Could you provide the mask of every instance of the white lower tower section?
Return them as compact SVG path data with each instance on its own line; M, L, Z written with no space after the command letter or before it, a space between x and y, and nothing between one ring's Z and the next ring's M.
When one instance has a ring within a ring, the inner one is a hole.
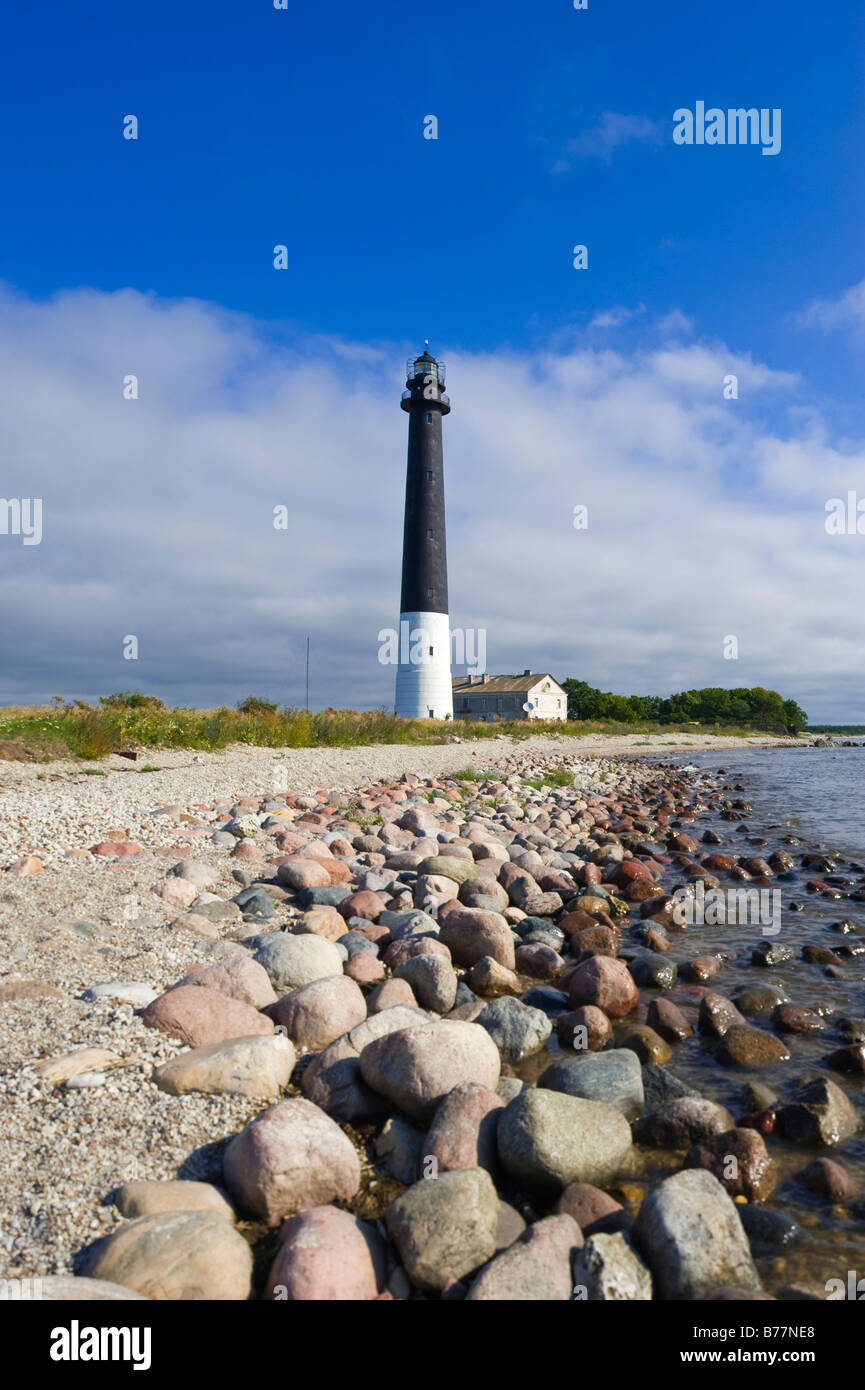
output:
M453 706L451 673L449 615L440 613L408 612L400 615L398 664L395 698L395 714L407 718L453 719Z

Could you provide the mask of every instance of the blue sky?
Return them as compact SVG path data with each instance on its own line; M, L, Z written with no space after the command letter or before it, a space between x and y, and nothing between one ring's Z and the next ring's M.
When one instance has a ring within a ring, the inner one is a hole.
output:
M529 393L551 356L635 367L664 345L694 366L696 352L754 365L753 391L744 372L740 416L748 428L727 443L706 484L772 524L781 501L769 494L785 467L776 457L769 480L753 461L790 451L808 472L802 448L838 487L865 434L862 397L863 254L865 6L743 0L696 6L593 0L580 12L567 0L423 6L290 3L280 12L270 2L68 6L52 1L7 15L0 60L0 277L23 316L6 313L7 328L29 342L41 322L56 371L73 379L88 356L80 341L100 331L99 304L129 306L135 290L165 326L177 301L201 301L217 338L230 322L236 333L218 364L196 362L195 418L234 399L254 417L261 403L248 372L268 348L287 374L301 361L331 362L334 389L321 391L320 439L328 433L340 382L368 348L363 387L387 411L405 351L426 337L453 364L446 453L454 558L472 531L476 485L487 478L458 423L460 380L487 381L495 359L520 364L521 391ZM683 656L660 666L587 654L581 621L578 641L534 650L541 663L615 689L665 689L678 677L695 684L778 684L821 717L865 718L859 669L841 661L850 689L834 697L816 687L814 653L755 662L747 674ZM782 108L782 150L773 158L752 147L675 147L671 138L674 109L706 105ZM0 699L36 698L65 680L67 694L100 693L111 674L92 652L51 654L47 610L31 607L27 627L44 628L41 652L25 657ZM93 579L69 527L26 557L31 593L38 576L58 589ZM204 704L237 694L234 662L203 666L201 679L171 684L168 646L162 665L133 679ZM48 457L17 427L2 492L52 492ZM560 507L579 501L581 481L603 468L603 434L596 455L549 456L543 485L562 488ZM404 420L392 409L370 454L399 503ZM391 674L373 668L357 699L347 698L335 656L317 703L385 703ZM319 586L348 651L357 620L345 611L343 580L324 569ZM523 668L527 640L500 616L491 669ZM248 674L277 697L297 698L295 674L253 665ZM794 606L816 580L790 574L788 588L765 582L766 602ZM292 486L300 464L285 420L285 457L274 456L272 480ZM633 443L629 465L663 497L664 477ZM61 313L62 335L38 309L70 291L90 291ZM326 512L340 477L336 460L321 494L304 492L305 506ZM799 478L782 502L793 520L815 504ZM310 619L294 609L281 617L293 651ZM158 399L182 393L184 365L173 358ZM307 419L303 456L316 472L316 419ZM488 410L519 412L523 401L490 391ZM584 565L559 578L585 604ZM465 620L473 618L468 547L461 582ZM190 487L207 486L207 461L188 459ZM369 607L388 619L388 569ZM141 123L137 142L122 139L122 118L132 112ZM166 426L175 442L189 421L181 404ZM571 247L589 246L589 270L573 270ZM354 512L340 546L375 518ZM12 586L22 577L21 556L0 562ZM273 270L272 247L287 244L290 269ZM123 609L123 569L104 580ZM439 140L422 139L425 115L438 116ZM226 611L239 644L248 613ZM483 401L473 397L474 435L483 435ZM494 537L478 562L488 571L497 552ZM720 426L711 420L702 438L717 446ZM152 528L141 519L140 548L152 543ZM676 516L678 491L672 489L664 513ZM88 619L103 641L98 603ZM556 390L545 391L544 408L556 412ZM851 463L848 487L865 484ZM766 543L769 563L784 534ZM822 610L834 621L829 587ZM633 647L624 628L617 652ZM531 471L532 437L521 470ZM767 606L765 633L778 626Z

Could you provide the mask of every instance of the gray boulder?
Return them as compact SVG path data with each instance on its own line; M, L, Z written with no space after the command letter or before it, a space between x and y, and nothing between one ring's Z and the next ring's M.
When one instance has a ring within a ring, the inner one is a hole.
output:
M539 1087L590 1100L602 1101L619 1109L626 1119L633 1120L642 1114L644 1103L641 1065L636 1054L626 1048L612 1051L593 1053L556 1062L546 1069L538 1083Z
M536 1088L524 1090L507 1105L499 1123L498 1142L500 1160L510 1176L534 1189L553 1192L575 1181L603 1186L612 1180L631 1151L631 1130L621 1111L608 1104Z
M761 1287L748 1242L735 1205L715 1176L704 1169L682 1170L666 1179L645 1198L632 1231L634 1243L650 1266L662 1298L673 1300L689 1300L716 1288L729 1287L748 1292L759 1292Z
M268 934L256 949L254 958L266 971L277 993L282 995L318 979L342 974L342 958L334 943L314 934L295 935L280 932Z
M472 1169L445 1173L435 1178L421 1179L387 1206L385 1217L388 1232L398 1250L402 1264L413 1285L427 1291L440 1290L451 1281L462 1279L495 1254L499 1217L499 1202L493 1183L485 1169Z
M395 978L407 980L421 1006L439 1014L446 1014L455 1006L458 982L456 974L449 960L441 954L424 954L415 956L399 965L393 973Z
M626 1236L620 1232L609 1234L600 1233L590 1236L576 1255L574 1266L574 1282L579 1292L578 1297L583 1297L588 1301L650 1301L652 1297L652 1282L649 1270L633 1249Z
M488 1032L496 1046L503 1061L510 1063L518 1062L538 1051L544 1046L552 1031L552 1022L541 1010L526 1005L517 999L509 996L494 1000L486 1005L477 1017L477 1023Z

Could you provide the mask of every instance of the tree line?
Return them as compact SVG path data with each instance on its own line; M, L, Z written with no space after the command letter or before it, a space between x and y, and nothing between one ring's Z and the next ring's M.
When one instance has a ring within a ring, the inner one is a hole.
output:
M807 725L807 714L793 699L785 699L777 692L760 687L727 689L712 687L675 693L666 698L655 696L624 696L598 690L577 679L569 678L562 682L568 698L568 718L582 720L614 720L627 723L637 722L723 724L751 727L764 731L797 734Z

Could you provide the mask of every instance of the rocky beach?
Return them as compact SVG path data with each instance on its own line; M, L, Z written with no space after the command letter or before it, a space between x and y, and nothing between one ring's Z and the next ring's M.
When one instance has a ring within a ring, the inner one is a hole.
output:
M756 814L747 785L718 767L674 764L666 747L591 747L565 738L471 745L159 756L160 768L142 773L113 759L91 776L70 765L0 767L0 1155L6 1184L0 1227L0 1274L8 1285L36 1279L50 1299L469 1301L821 1300L842 1297L865 1246L865 1146L862 1135L865 1064L865 865L792 831L782 806Z

